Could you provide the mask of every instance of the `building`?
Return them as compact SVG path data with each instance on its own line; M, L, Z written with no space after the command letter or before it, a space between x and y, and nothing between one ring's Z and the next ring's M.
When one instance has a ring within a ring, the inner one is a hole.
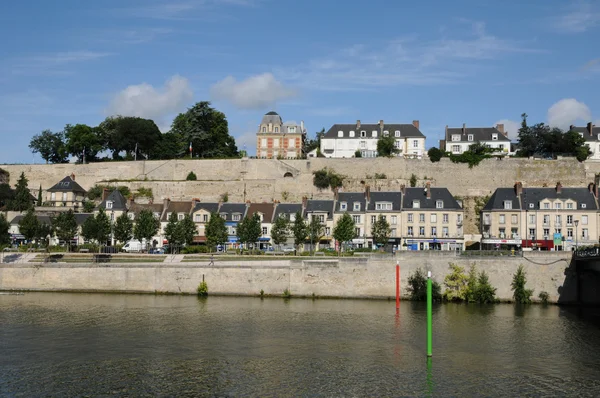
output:
M296 215L299 213L302 218L303 210L302 204L278 203L275 208L273 219L273 225L277 219L283 217L289 222L290 229L296 219ZM294 239L291 233L290 233L286 242L281 246L286 247L294 247Z
M173 201L168 198L163 200L163 209L162 216L160 220L161 222L160 235L164 237L165 235L165 229L167 225L172 214L177 214L177 221L180 221L184 219L186 215L190 215L192 211L194 202L190 201ZM169 242L163 238L163 244L168 244Z
M360 248L367 247L368 241L367 243L366 216L366 208L367 206L366 193L360 192L336 192L335 196L334 227L340 218L347 212L352 217L355 228L355 238L350 242L352 246Z
M432 188L428 182L425 188L407 187L401 186L402 200L402 217L401 221L403 240L402 249L411 250L464 250L463 226L464 210L447 188Z
M463 124L462 128L450 128L446 125L445 132L445 138L442 145L445 146L445 151L454 154L461 154L466 151L468 151L470 146L474 144L479 143L494 149L493 155L503 156L511 154L511 142L504 128L504 124L499 124L495 127L466 127L466 124Z
M570 126L570 130L578 133L584 138L590 150L591 154L587 159L596 160L600 160L600 129L593 129L597 127L590 122L584 127L577 127L573 125Z
M321 140L321 146L320 151L325 157L332 158L350 158L355 157L355 152L360 151L362 157L377 157L377 142L380 137L389 136L394 136L396 147L399 151L398 156L421 158L425 153L425 137L419 129L419 120L414 120L412 124L386 124L381 119L378 124L362 124L360 120L357 120L356 124L334 124L325 134Z
M194 200L191 216L197 227L198 232L193 241L195 244L206 243L206 233L205 235L206 226L210 220L211 214L218 214L220 203L207 203L201 202L197 199Z
M222 203L219 208L219 214L225 221L228 232L228 237L227 248L238 248L239 246L237 234L237 225L243 220L246 215L247 209L247 204L243 203Z
M401 224L402 218L401 212L402 208L402 192L387 192L375 191L371 192L369 185L366 188L366 197L367 201L365 219L365 233L368 237L370 247L374 246L373 237L371 232L373 226L380 216L386 220L390 228L390 233L386 248L393 251L401 248L402 226Z
M581 187L562 187L559 181L554 188L544 187L524 188L519 181L511 188L497 188L481 211L481 220L482 244L484 248L492 249L503 248L530 248L538 250L573 250L577 245L582 246L598 244L599 240L598 221L598 178L594 183L589 184L587 188Z
M19 214L12 219L10 223L9 232L11 236L11 240L13 244L25 243L25 237L20 233L19 226L19 222L26 214ZM85 240L81 235L81 227L87 218L94 215L90 213L74 213L78 229L75 238L69 243L73 246L84 244ZM58 216L60 212L36 211L36 217L41 224L51 225L54 217ZM66 245L66 242L62 242L55 236L49 239L49 245Z
M272 203L249 203L247 213L246 212L247 217L253 217L255 213L260 217L261 229L261 235L258 240L259 240L259 249L265 250L271 247L271 229L273 224L273 220L274 212L276 204Z
M303 198L302 208L304 209L304 217L308 224L315 216L319 222L324 225L324 234L319 243L316 243L316 246L322 248L330 248L332 240L333 240L332 233L334 225L334 218L335 200L308 200L307 198Z
M82 202L84 201L87 191L80 186L75 180L75 175L73 174L64 178L46 191L46 200L47 206L56 207L68 207L76 211L82 210Z
M153 215L155 219L160 221L163 218L164 202L158 203L136 203L132 197L128 200L127 211L128 216L135 224L139 217L140 211L145 210L150 211ZM162 247L164 243L164 240L161 229L160 227L156 235L152 237L148 245L154 248L158 247Z
M257 145L256 156L259 158L301 158L303 154L302 149L306 136L306 132L303 120L299 125L292 121L283 123L281 116L275 112L271 111L264 115L258 129L257 136Z

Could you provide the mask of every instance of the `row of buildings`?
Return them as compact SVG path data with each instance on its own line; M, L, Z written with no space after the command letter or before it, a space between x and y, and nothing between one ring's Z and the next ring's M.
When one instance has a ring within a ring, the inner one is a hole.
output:
M350 214L355 224L355 236L351 243L354 248L374 247L371 231L374 222L382 215L391 227L387 250L460 250L465 248L464 219L465 208L446 188L433 187L428 183L423 187L403 187L398 191L372 191L368 185L363 192L333 192L330 200L303 199L301 203L254 203L204 202L199 199L184 201L165 199L159 202L138 203L132 198L126 198L117 190L111 192L105 190L94 212L104 209L112 221L125 212L134 222L142 209L150 210L160 222L161 227L153 241L158 246L168 243L164 238L164 229L171 214L175 213L180 220L189 215L198 228L193 244L206 244L205 228L212 214L217 214L224 219L228 232L227 248L238 248L236 229L240 221L255 214L260 216L262 233L259 242L261 249L272 248L271 229L280 216L292 222L299 213L307 222L315 218L323 225L323 235L318 243L320 248L338 248L333 235L333 230L339 218L346 213ZM598 194L599 177L586 187L563 187L559 182L553 187L525 187L518 181L513 187L497 188L479 213L480 234L471 234L470 240L479 243L483 249L520 248L547 250L571 250L575 247L598 244L600 236L600 204ZM58 212L73 209L77 212L77 221L81 225L92 213L81 213L86 192L75 180L72 174L48 189L45 207L36 209L41 222L47 222ZM23 215L16 215L11 221L11 232L15 241L24 238L19 235L18 224ZM85 243L79 236L76 243Z
M417 119L408 124L386 123L382 120L375 124L365 124L358 120L352 124L333 124L321 139L319 149L322 155L328 158L351 158L356 156L357 151L365 158L377 156L377 143L379 138L390 136L395 137L395 145L398 150L397 156L408 158L420 158L427 156L425 135L420 131L420 124ZM317 156L316 149L306 155L301 151L307 135L304 123L286 122L274 111L265 114L258 128L256 156L260 158L299 158L303 156L312 157ZM460 154L468 150L471 145L479 143L494 149L493 156L506 156L514 154L508 134L502 123L492 127L468 127L465 123L460 127L446 127L444 137L440 142L440 149L455 154ZM571 126L570 130L577 132L584 138L592 153L589 159L600 159L600 131L596 131L592 122L583 127Z

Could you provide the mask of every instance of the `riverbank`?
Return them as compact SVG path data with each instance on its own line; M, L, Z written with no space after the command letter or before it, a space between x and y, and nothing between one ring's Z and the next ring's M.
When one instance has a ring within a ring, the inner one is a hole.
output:
M395 257L347 258L282 258L275 261L217 261L213 266L203 262L183 262L174 260L160 263L63 263L17 262L0 265L0 291L97 292L167 294L196 294L197 287L204 280L208 284L209 294L249 296L265 295L280 296L287 292L296 297L313 297L375 299L389 299L395 297L395 265L397 260L401 270L401 297L408 298L408 279L418 268L432 272L434 279L441 284L449 271L449 264L454 263L467 269L474 264L478 270L486 272L492 285L496 288L497 298L502 301L512 301L511 280L519 265L523 265L527 273L527 287L534 290L534 300L541 291L548 292L548 300L552 303L573 303L577 301L576 276L570 267L571 257L569 252L527 253L525 257L462 257L440 252L423 252L419 253L402 253Z

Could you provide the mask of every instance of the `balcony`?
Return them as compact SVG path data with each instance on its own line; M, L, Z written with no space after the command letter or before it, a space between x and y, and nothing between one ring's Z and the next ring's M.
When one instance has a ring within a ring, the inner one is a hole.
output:
M461 219L462 220L457 220L456 225L458 226L462 226L463 224L463 220Z
M559 221L557 221L554 223L555 227L561 227L562 225L563 224Z
M492 225L491 224L491 219L484 219L483 221L483 225L488 226ZM458 222L457 223L458 225Z

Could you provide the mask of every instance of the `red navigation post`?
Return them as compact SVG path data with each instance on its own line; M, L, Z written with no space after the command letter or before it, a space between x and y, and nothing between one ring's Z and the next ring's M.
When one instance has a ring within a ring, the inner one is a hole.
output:
M400 305L400 270L399 263L397 260L396 265L396 309L399 309Z

